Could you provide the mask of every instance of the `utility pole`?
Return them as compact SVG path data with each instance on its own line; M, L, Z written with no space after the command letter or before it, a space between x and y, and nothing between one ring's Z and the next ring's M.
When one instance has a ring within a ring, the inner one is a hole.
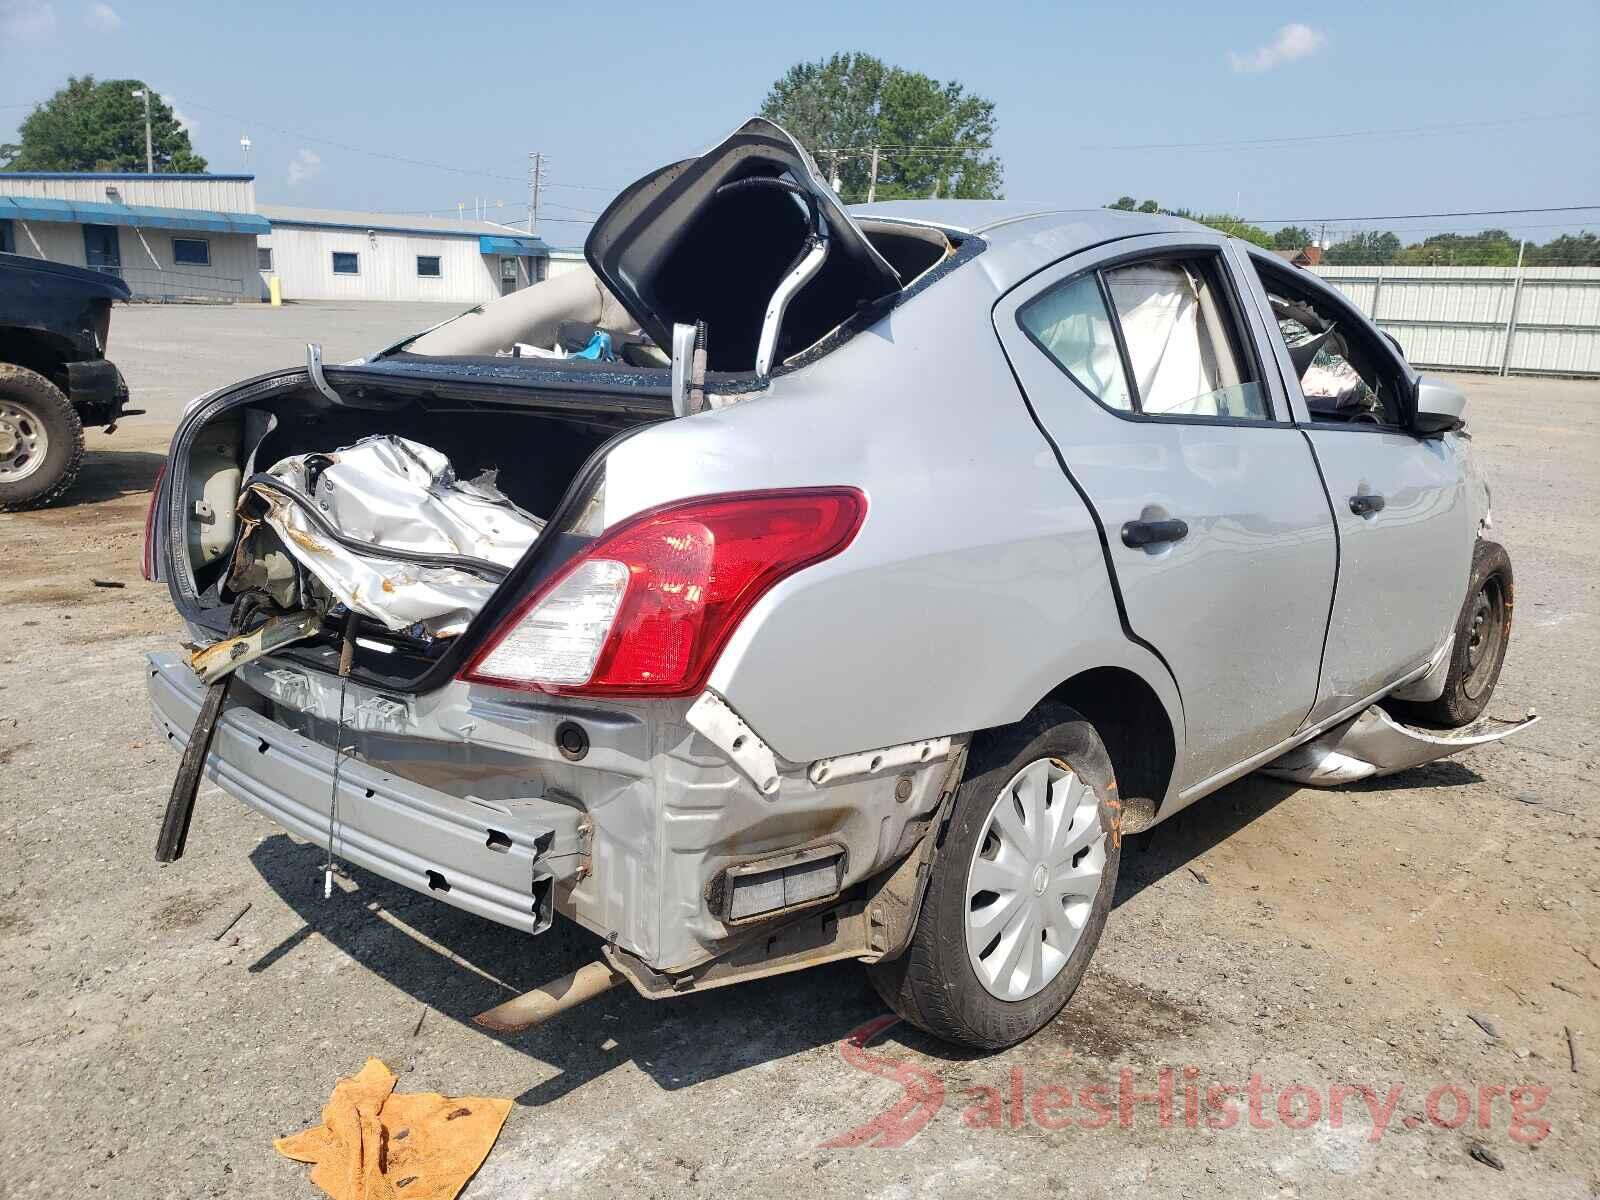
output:
M528 232L530 236L536 235L542 170L542 153L532 151L529 155L530 165L530 201L528 223Z
M871 150L869 173L869 182L866 200L869 204L875 201L875 188L879 165L880 148L874 145Z
M154 174L151 114L151 99L148 87L140 89L134 89L131 94L134 98L142 98L144 107L145 143L148 174Z

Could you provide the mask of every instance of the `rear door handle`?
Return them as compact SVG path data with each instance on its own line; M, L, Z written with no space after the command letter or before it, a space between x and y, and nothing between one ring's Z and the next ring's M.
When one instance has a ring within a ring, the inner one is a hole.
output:
M1353 514L1360 516L1374 514L1383 510L1386 504L1385 498L1381 495L1369 494L1360 494L1349 497L1349 507Z
M1121 527L1121 541L1130 548L1140 548L1156 544L1181 541L1188 533L1188 525L1181 518L1151 521L1128 521Z

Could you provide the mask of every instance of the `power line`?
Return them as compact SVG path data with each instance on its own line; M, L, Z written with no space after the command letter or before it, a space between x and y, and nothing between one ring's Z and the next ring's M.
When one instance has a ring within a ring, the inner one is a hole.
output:
M1210 142L1115 144L1081 145L1074 149L1089 151L1123 151L1217 149L1356 139L1370 137L1405 136L1442 132L1457 131L1600 116L1600 112L1587 110L1563 113L1542 114L1482 121L1452 122L1393 129L1371 129L1318 134L1298 135Z
M1311 218L1238 218L1246 223L1266 225L1271 224L1294 224L1298 225L1371 222L1489 216L1521 215L1539 213L1600 211L1600 205L1594 204L1573 205L1497 210L1479 210L1367 216L1323 216Z

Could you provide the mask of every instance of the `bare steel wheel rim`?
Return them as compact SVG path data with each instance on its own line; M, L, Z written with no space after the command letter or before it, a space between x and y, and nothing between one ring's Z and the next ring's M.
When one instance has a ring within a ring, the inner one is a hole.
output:
M966 941L970 963L983 987L999 999L1018 1002L1037 994L1058 976L1079 942L1101 886L1106 863L1106 843L1095 793L1063 760L1046 757L1027 764L1002 788L985 820L969 869L966 888Z
M39 417L28 408L10 399L0 398L0 482L16 483L28 478L42 466L48 451L48 432Z

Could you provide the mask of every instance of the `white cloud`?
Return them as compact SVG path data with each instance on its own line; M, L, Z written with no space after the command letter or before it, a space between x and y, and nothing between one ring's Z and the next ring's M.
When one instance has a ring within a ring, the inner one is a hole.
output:
M1262 72L1310 56L1323 48L1328 39L1324 32L1301 23L1292 23L1282 27L1268 43L1248 53L1230 51L1229 60L1235 72Z
M120 16L109 4L99 2L90 4L86 14L86 23L91 30L104 34L109 34L121 28L124 22Z
M288 167L288 183L293 186L306 182L320 174L322 167L320 156L308 148L301 147L297 152Z
M54 5L46 0L0 0L0 44L24 44L49 41L56 33L58 21Z

